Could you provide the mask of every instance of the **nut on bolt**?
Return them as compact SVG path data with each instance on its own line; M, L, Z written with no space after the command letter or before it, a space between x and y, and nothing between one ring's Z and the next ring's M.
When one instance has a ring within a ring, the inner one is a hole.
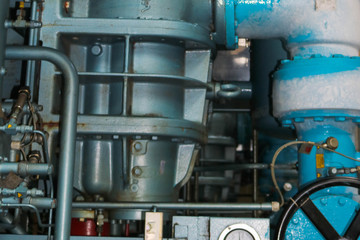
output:
M285 184L284 182L283 189L287 192L291 191L293 187L291 183L287 182Z
M139 177L142 173L142 169L139 167L137 166L132 169L132 174L137 177Z
M134 148L136 152L138 152L142 150L142 146L143 147L141 142L135 142L134 144Z
M270 203L272 204L272 211L274 212L278 212L280 209L280 203L278 202L274 202Z
M326 147L333 150L337 149L339 145L339 143L337 139L333 137L330 137L326 139Z

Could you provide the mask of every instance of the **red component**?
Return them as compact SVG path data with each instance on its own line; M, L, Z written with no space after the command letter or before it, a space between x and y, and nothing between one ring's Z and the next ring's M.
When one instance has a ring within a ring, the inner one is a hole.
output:
M68 14L70 6L70 1L65 1L64 4L64 8L66 13Z
M125 227L125 237L129 237L130 235L130 225L128 222Z
M71 235L74 236L96 236L98 235L96 231L96 224L94 220L92 219L86 219L83 221L81 221L77 218L72 218L71 223ZM105 222L103 227L102 236L109 236L110 230L110 226L108 222Z

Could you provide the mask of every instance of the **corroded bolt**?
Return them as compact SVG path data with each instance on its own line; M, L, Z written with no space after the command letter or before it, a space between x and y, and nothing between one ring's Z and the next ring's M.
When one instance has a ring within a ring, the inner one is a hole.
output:
M136 142L134 145L134 149L137 151L141 151L142 149L142 144L140 142Z
M139 167L134 167L132 170L133 175L137 176L138 178L142 173L142 169Z

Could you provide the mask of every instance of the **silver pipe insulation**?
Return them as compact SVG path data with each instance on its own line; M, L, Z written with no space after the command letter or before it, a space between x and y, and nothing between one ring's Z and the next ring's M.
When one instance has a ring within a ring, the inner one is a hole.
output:
M23 177L30 175L38 175L43 176L50 175L52 174L54 170L52 165L44 164L36 164L21 162L2 162L4 163L0 163L0 174L7 174L11 172L15 173L20 176Z
M57 66L63 74L62 106L61 123L60 127L61 131L59 169L58 173L57 206L55 233L55 240L66 240L70 238L71 211L73 180L74 173L75 151L78 101L78 88L79 83L76 69L72 62L68 58L68 57L58 50L44 47L35 47L21 46L17 47L11 46L6 47L6 59L29 60L42 60L50 62Z

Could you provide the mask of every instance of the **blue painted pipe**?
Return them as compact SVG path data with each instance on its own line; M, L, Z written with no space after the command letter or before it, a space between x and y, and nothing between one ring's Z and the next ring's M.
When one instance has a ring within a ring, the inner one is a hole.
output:
M77 122L78 98L78 88L79 82L77 72L74 66L67 56L57 50L43 47L14 47L10 46L6 48L6 59L31 60L42 60L51 62L58 67L63 74L64 78L62 94L62 112L61 125L60 154L58 178L57 207L55 234L55 240L64 240L69 239L70 234L71 214L72 194L74 170L76 134Z
M296 0L218 0L217 11L224 12L224 16L225 20L222 26L217 19L216 25L220 32L221 26L226 28L226 46L229 48L236 48L237 42L237 37L253 39L263 39L280 38L286 40L286 46L292 56L300 55L307 56L314 54L321 54L327 56L334 54L342 54L348 56L357 56L360 48L360 30L355 23L360 21L360 1L339 0L335 1L305 0L300 1Z

